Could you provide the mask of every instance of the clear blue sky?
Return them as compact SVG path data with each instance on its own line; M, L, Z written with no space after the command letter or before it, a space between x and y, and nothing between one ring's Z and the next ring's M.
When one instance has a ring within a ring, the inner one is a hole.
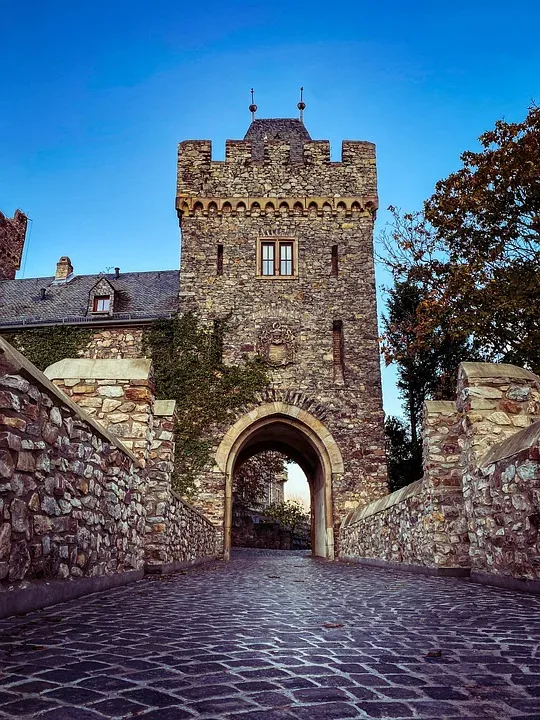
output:
M260 117L295 116L299 85L306 86L306 125L315 139L330 138L336 158L342 139L366 139L377 143L381 207L417 208L439 180L458 166L460 151L475 147L475 138L501 117L522 120L532 99L540 100L540 3L530 0L512 4L498 0L438 2L391 0L372 2L234 2L181 3L170 0L95 0L86 4L65 0L3 0L1 17L0 72L0 209L9 214L18 206L33 219L24 272L26 277L52 274L59 255L69 254L78 273L92 273L119 265L124 271L177 268L179 260L179 234L174 208L176 144L186 138L213 139L216 159L222 158L225 138L242 138L249 123L249 88L254 85ZM385 373L388 410L397 410L391 371ZM385 212L380 212L378 230L385 224Z

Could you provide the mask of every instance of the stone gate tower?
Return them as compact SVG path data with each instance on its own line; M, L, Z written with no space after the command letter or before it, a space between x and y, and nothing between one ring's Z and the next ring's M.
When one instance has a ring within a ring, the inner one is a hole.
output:
M343 141L341 162L331 162L329 141L313 141L300 119L255 119L243 140L227 140L225 161L213 161L211 141L183 141L179 146L177 202L182 234L181 293L182 308L193 310L208 324L230 315L224 350L224 361L236 364L259 353L269 365L273 383L266 393L229 427L214 429L215 465L201 476L200 507L223 527L226 555L229 540L232 473L239 462L262 449L271 447L284 450L302 465L311 486L315 554L334 558L334 531L349 508L387 493L373 255L373 226L377 204L375 146L365 141Z

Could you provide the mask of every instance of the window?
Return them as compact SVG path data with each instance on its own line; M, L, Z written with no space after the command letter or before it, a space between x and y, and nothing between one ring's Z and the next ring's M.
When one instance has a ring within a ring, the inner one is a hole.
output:
M110 312L110 306L111 300L110 296L95 296L93 303L93 312Z
M263 240L260 244L260 262L259 271L260 275L267 277L275 276L282 277L291 277L295 275L296 265L295 251L296 247L295 242L291 240Z
M344 377L344 353L343 330L343 322L340 320L333 320L333 360L334 382L343 383Z
M334 244L331 248L331 276L338 276L338 246Z
M218 244L217 247L217 263L216 274L218 275L222 275L223 273L223 244Z

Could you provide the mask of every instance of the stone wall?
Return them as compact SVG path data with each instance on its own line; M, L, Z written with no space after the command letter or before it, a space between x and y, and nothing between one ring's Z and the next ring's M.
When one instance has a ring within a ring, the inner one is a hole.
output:
M92 338L87 345L82 351L81 356L86 358L99 359L140 358L143 356L143 328L135 326L127 326L129 327L106 328L99 328L94 330Z
M154 389L151 368L151 360L144 359L127 359L105 360L66 359L53 364L44 371L47 377L69 397L102 425L123 441L123 445L133 451L140 461L145 464L153 432L153 419Z
M0 280L11 280L15 278L16 272L20 266L25 240L27 225L27 217L20 210L16 210L13 218L8 218L0 211Z
M463 568L469 565L467 522L464 513L461 478L459 438L461 423L457 415L455 402L425 402L423 421L423 479L366 506L360 506L345 518L340 529L341 555L347 557L379 558L387 561L434 568Z
M65 360L46 369L56 385L0 337L0 616L26 611L142 577L146 559L152 558L149 569L162 571L216 557L216 528L203 516L180 499L171 489L174 450L172 416L166 413L172 402L154 401L150 360ZM1 593L8 583L27 583L15 592ZM152 541L164 545L165 554L153 554Z
M171 478L174 467L174 411L175 401L159 401L155 402L154 421L154 434L147 465L148 481L146 496L146 506L147 510L146 527L145 564L147 571L165 571L206 558L214 557L220 552L217 546L218 534L214 526L204 515L184 501L171 489Z
M495 365L480 363L462 363L458 375L457 404L465 418L462 441L462 464L464 468L462 486L470 540L470 562L472 571L502 577L511 577L530 581L539 579L540 549L538 545L537 527L540 508L540 496L538 490L538 443L537 422L540 418L540 379L531 372L511 365Z
M530 581L540 581L540 421L522 430L501 443L493 446L474 473L469 478L468 487L474 500L468 500L470 533L470 552L472 569L478 573L485 573L502 578L512 577Z
M22 356L0 338L0 518L0 579L5 583L26 580L48 580L110 575L143 569L144 511L142 501L144 482L143 471L135 456L94 420L69 400Z
M339 534L344 554L350 557L380 559L431 568L470 568L472 576L497 584L514 583L514 587L540 589L540 421L540 378L528 371L511 365L478 363L461 363L458 374L457 403L426 402L423 431L424 449L424 475L422 480L377 502L357 509L344 520Z

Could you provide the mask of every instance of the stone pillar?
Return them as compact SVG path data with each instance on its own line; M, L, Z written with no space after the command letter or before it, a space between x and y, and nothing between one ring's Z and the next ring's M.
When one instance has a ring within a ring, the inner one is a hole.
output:
M458 374L457 399L457 410L464 415L464 437L465 467L476 467L492 445L499 443L522 429L527 427L540 418L540 378L528 370L508 364L472 363L460 363Z
M68 396L104 427L119 438L125 447L133 451L144 467L147 460L153 435L153 408L155 399L151 363L150 359L78 359L65 359L54 364L45 370L45 375Z
M489 468L481 469L490 449L531 425L540 418L540 378L531 372L510 364L462 363L458 370L457 409L463 415L462 454L464 506L468 524L471 564L473 568L478 567L485 568L486 558L486 541L505 523L498 523L497 517L507 512L509 508L491 478Z
M461 419L457 412L456 405L454 401L427 401L424 406L423 425L423 489L430 506L424 522L429 525L429 535L431 539L429 557L424 558L440 567L467 567L469 563L469 553L466 516L464 512L461 482L462 475L460 437L462 430Z
M169 516L171 500L171 479L174 468L174 454L175 450L174 433L175 412L176 400L156 400L154 407L154 436L151 446L147 466L146 523L145 564L149 570L173 561L170 550L169 525Z

